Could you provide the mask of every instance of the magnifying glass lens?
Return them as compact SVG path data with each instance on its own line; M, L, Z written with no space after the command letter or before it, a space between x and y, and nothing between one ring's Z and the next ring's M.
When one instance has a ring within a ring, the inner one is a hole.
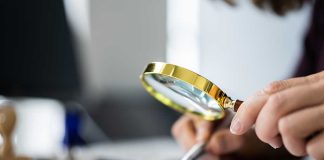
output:
M160 74L146 74L143 78L150 86L165 97L176 103L180 106L191 112L195 112L201 115L212 117L223 117L225 111L219 105L217 101L204 92L198 89L192 85L188 83L178 79Z

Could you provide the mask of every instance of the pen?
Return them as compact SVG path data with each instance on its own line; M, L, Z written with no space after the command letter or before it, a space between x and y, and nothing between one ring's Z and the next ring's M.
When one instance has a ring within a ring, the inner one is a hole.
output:
M204 149L206 145L206 143L198 143L196 144L192 147L191 147L189 151L185 153L185 155L180 159L183 160L195 160L201 156L204 153Z

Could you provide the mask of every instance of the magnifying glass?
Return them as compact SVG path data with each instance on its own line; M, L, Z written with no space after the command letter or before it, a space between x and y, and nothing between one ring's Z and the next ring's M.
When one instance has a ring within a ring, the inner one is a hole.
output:
M152 62L147 65L144 71L140 76L141 81L144 87L151 95L164 104L182 113L190 113L202 117L203 119L211 121L221 119L225 116L225 110L231 108L235 111L238 109L242 102L243 101L237 100L233 100L228 96L216 85L207 79L200 75L192 71L182 67L172 64L160 62Z

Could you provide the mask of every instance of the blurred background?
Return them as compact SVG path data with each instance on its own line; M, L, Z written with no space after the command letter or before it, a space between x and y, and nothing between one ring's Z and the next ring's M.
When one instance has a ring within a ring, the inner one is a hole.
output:
M170 152L170 156L176 157L182 154L181 150L170 137L170 127L180 115L172 110L165 107L147 94L139 82L139 76L146 64L152 61L164 61L177 64L198 72L217 84L227 93L236 98L244 99L272 81L292 77L302 52L304 34L307 28L311 11L311 2L299 10L293 11L283 16L279 16L269 10L260 10L249 1L237 0L237 6L231 6L220 0L53 0L41 1L5 0L0 2L1 22L0 29L1 35L0 94L14 101L18 117L14 140L17 153L37 157L53 158L64 151L64 147L83 146L89 149L74 151L85 158L87 153L101 157L132 148L141 147L128 155L146 158L153 155L164 155L163 151ZM161 145L150 155L143 154L146 149ZM119 154L114 156L126 156Z

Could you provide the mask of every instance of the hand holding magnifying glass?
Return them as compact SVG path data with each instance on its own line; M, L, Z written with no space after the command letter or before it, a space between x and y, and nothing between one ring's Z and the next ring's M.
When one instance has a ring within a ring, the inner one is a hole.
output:
M243 102L239 100L233 100L228 96L217 86L209 80L198 74L185 68L171 64L159 62L154 62L149 64L141 75L140 78L145 89L154 97L166 105L180 112L193 114L201 117L206 120L211 121L224 118L225 114L225 109L232 108L235 112ZM187 159L195 159L200 153L205 144L197 144L182 158Z

